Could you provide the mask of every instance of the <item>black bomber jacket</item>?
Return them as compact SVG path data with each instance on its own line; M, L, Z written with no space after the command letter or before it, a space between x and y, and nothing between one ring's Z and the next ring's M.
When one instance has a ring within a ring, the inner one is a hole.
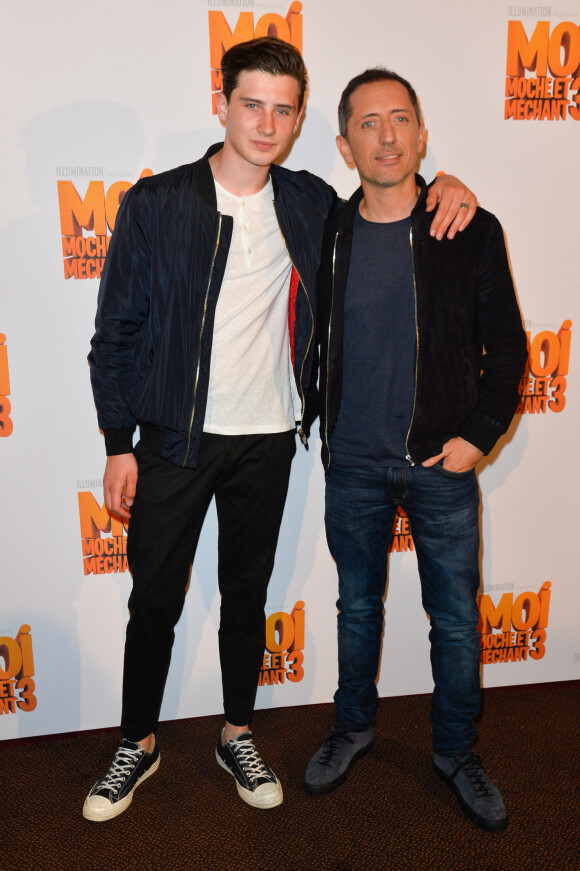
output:
M415 284L416 348L414 409L406 441L407 461L413 466L441 452L444 442L459 435L487 454L508 427L518 403L518 384L527 360L527 344L513 285L501 226L493 215L479 207L470 225L453 239L436 240L428 234L433 215L425 211L426 187L423 178L416 176L422 191L411 215L411 238ZM364 193L360 187L346 203L329 218L325 232L318 281L318 338L320 359L319 404L322 459L326 469L330 464L329 438L340 411L342 380L342 344L345 296L353 234L353 218Z
M158 454L179 465L196 467L205 416L215 310L226 265L234 219L217 211L215 189L208 158L223 146L218 143L199 161L139 181L127 192L118 213L101 280L94 335L89 359L94 399L108 454L131 453L133 432L139 423L142 438ZM276 216L293 266L290 291L289 332L294 375L302 404L301 435L305 441L305 420L313 419L306 409L315 342L315 285L325 222L337 199L334 189L313 174L271 166Z

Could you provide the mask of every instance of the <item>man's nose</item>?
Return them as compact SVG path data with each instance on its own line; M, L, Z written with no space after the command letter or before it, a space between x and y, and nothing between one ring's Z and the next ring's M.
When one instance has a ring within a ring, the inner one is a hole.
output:
M387 144L393 143L396 139L396 132L393 124L389 121L385 121L381 126L379 133L380 133L380 142Z
M266 111L262 113L260 121L260 132L265 135L272 135L275 129L274 118L273 112Z

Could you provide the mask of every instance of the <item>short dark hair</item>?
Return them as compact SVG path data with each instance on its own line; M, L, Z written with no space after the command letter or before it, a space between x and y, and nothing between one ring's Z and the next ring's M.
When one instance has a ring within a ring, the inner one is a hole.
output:
M352 114L351 95L358 87L367 84L384 81L395 81L404 86L407 90L419 124L421 124L421 115L417 96L415 91L408 81L396 73L383 67L379 66L367 70L350 80L341 96L338 109L339 132L343 137L347 138L347 124Z
M222 90L228 102L233 91L237 87L240 74L247 71L260 71L275 75L289 75L297 80L299 109L303 105L307 84L307 71L300 52L292 45L276 37L260 37L233 46L223 54L221 63L222 79Z

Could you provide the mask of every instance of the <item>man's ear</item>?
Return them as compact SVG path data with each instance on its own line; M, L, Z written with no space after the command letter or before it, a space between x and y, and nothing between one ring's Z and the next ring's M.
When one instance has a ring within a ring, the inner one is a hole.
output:
M418 133L418 154L422 155L425 146L426 138L426 131L425 127L423 123L421 123Z
M341 135L336 136L336 144L339 151L341 155L345 161L348 165L352 165L354 162L350 148L347 139Z
M226 122L227 118L228 101L224 93L220 91L216 95L216 113L220 121L224 123Z

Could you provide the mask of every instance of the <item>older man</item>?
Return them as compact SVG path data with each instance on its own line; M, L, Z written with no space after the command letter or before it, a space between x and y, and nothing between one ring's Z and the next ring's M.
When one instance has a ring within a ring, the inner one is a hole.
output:
M477 735L474 721L480 710L479 645L477 595L479 584L479 496L475 467L508 427L518 401L518 383L526 361L526 342L508 265L502 230L494 216L479 208L473 221L454 241L436 242L430 234L424 207L427 187L414 171L424 143L424 130L414 88L397 74L380 68L368 70L351 81L340 98L338 147L345 161L355 164L362 184L347 204L328 220L319 275L319 314L322 459L326 470L326 532L339 575L338 626L339 686L335 695L336 721L326 742L310 761L303 781L308 794L325 795L343 782L354 762L372 747L388 551L396 509L400 504L409 515L419 567L423 604L430 617L431 658L434 681L431 717L435 771L453 788L466 815L487 830L502 830L508 822L503 800L470 746Z

